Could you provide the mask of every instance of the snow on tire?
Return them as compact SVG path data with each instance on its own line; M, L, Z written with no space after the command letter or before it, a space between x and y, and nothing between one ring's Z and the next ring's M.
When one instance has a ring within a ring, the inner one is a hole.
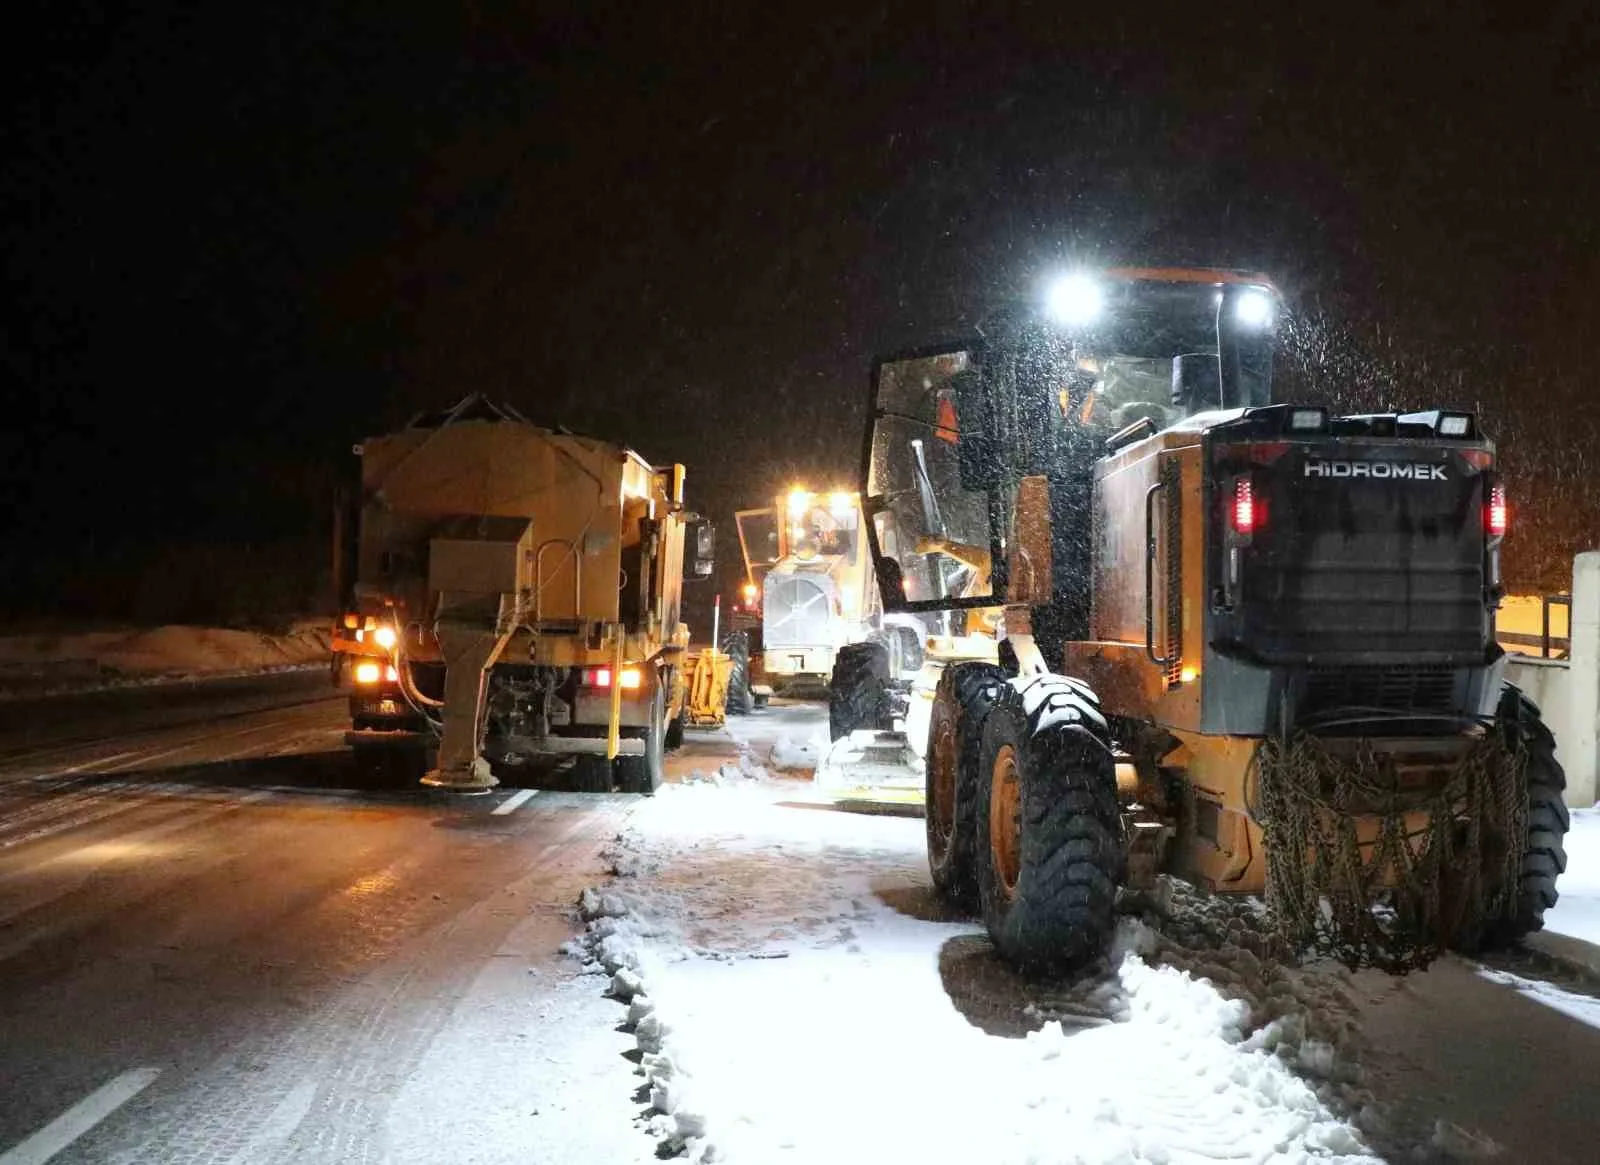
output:
M1083 968L1104 954L1115 930L1117 893L1126 873L1126 848L1109 737L1097 700L1085 685L1056 676L1018 678L1003 686L983 730L976 801L978 889L986 930L1002 958L1026 973L1070 972Z
M935 694L926 753L925 816L930 873L935 887L945 902L970 911L978 906L976 847L980 754L984 724L1005 682L1005 673L996 665L974 662L951 665L942 673Z

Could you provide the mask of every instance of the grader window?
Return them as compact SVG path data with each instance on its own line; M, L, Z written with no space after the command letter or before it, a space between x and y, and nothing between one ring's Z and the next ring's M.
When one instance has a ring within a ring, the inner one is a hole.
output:
M988 490L972 488L973 473L963 471L962 442L985 440L981 426L960 415L961 380L973 368L971 351L957 349L881 362L877 370L875 412L868 480L879 557L895 559L902 603L953 606L978 604L993 598L994 527Z

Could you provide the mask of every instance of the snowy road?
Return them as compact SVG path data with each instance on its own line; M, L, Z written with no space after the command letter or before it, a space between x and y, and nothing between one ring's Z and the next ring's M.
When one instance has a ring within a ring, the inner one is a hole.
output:
M1176 909L1126 921L1116 964L1101 976L1073 984L1024 984L997 964L977 924L943 914L927 885L921 821L821 809L801 782L761 776L762 760L795 755L815 727L800 711L778 709L771 723L739 723L748 756L707 782L669 790L636 813L610 859L620 875L589 898L586 950L628 1007L655 1107L651 1134L704 1160L808 1162L1466 1160L1587 1163L1600 1158L1594 1082L1600 1078L1600 1006L1584 981L1535 956L1509 957L1488 968L1451 958L1406 981L1330 968L1290 970L1256 956L1251 913L1177 892ZM1594 907L1593 886L1579 876L1564 915L1578 919Z
M570 907L583 885L603 875L597 856L638 799L509 790L465 800L406 790L354 790L341 739L345 708L322 687L315 698L289 693L273 708L185 716L181 725L117 733L105 725L0 741L0 1165L34 1162L650 1161L651 1145L633 1128L627 1047L612 1011L556 952L572 931Z
M1466 1160L1595 1161L1594 1081L1600 1078L1600 1006L1549 960L1525 956L1485 969L1453 959L1407 981L1332 971L1288 971L1253 956L1249 912L1199 904L1126 922L1117 968L1078 984L1024 984L998 964L973 921L944 915L928 888L920 819L841 812L816 802L801 770L817 757L826 714L819 705L778 705L721 733L694 734L668 764L674 783L651 801L504 788L481 798L356 788L340 739L344 706L310 691L195 710L140 728L105 720L0 734L0 1162L648 1162L677 1144L704 1159L769 1162ZM1600 905L1600 818L1578 817L1570 893L1554 922L1579 944ZM570 909L589 886L587 939ZM584 966L584 953L604 955L619 975Z

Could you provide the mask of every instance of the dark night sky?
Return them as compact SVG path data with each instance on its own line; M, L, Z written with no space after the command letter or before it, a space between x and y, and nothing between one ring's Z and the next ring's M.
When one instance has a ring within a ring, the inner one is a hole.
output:
M820 480L854 466L867 361L874 351L938 337L1069 260L1214 262L1269 270L1301 310L1354 319L1458 403L1537 402L1543 384L1560 380L1563 432L1593 432L1600 409L1582 389L1600 311L1600 22L1585 0L1545 5L1418 4L1310 15L1313 5L1185 5L1172 15L1141 5L808 5L803 19L760 5L503 5L107 6L68 2L36 5L31 38L13 41L3 200L6 306L1 370L11 422L0 442L0 486L12 503L12 606L44 584L61 547L88 544L107 562L144 561L167 540L301 541L320 557L330 483L354 439L476 389L513 400L532 415L628 440L650 457L688 462L691 492L716 512L759 497L792 473ZM1570 449L1538 463L1548 493L1577 462Z

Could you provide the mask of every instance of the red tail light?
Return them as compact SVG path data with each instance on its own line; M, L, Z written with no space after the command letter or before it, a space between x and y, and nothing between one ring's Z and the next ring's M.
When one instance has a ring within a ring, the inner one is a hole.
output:
M1509 523L1509 511L1504 486L1498 483L1491 485L1485 511L1485 523L1488 534L1493 537L1503 537L1507 531Z
M1235 533L1242 535L1251 535L1257 530L1259 516L1254 495L1252 479L1248 476L1241 476L1235 480L1233 496L1230 512L1231 525Z
M612 677L611 668L586 668L583 673L582 680L584 687L610 688Z

